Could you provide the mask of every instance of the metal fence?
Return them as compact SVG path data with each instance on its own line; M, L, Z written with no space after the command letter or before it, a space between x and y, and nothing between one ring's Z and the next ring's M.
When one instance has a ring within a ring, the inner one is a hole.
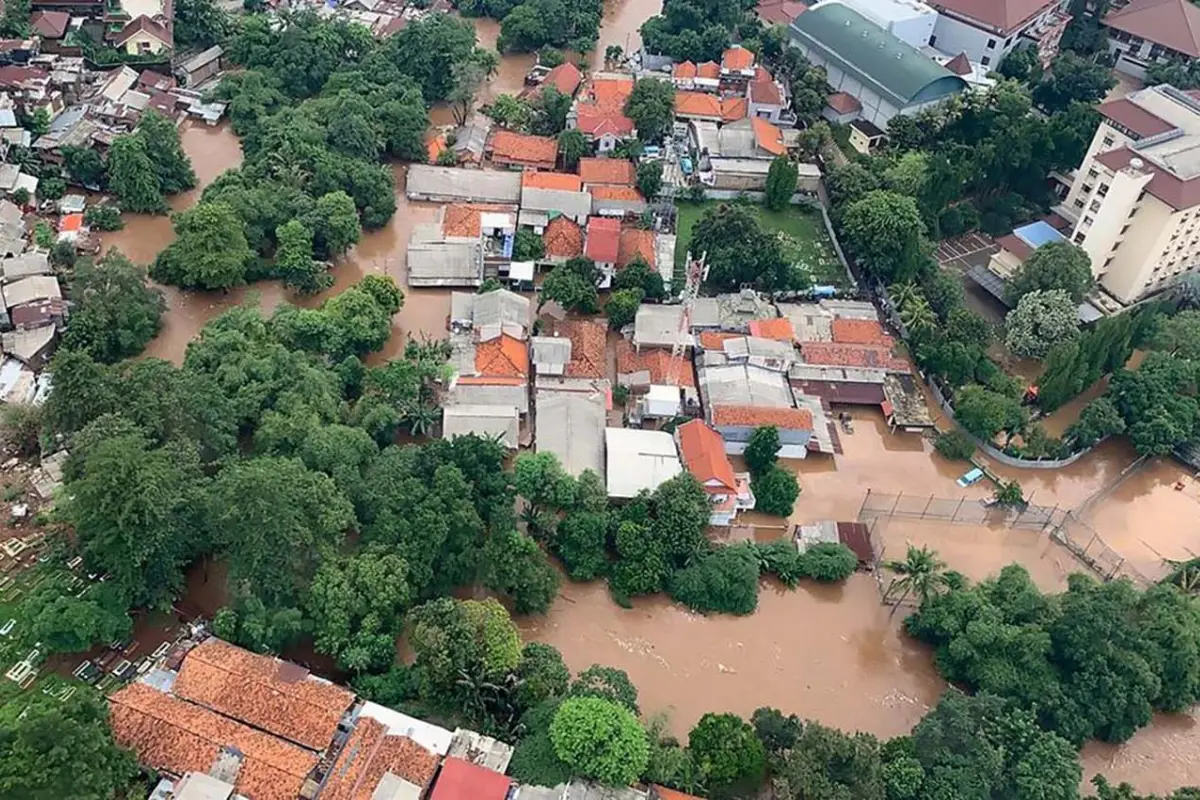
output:
M1144 586L1150 586L1154 581L1129 563L1126 558L1106 544L1099 534L1072 512L1068 514L1064 520L1050 531L1050 536L1069 550L1080 560L1106 581L1124 577Z
M897 517L936 520L958 524L994 526L1039 530L1055 526L1067 518L1069 511L1057 506L1051 507L1028 504L1019 509L1000 506L990 502L976 499L939 497L932 495L878 492L869 489L857 515L860 521L867 521L877 517Z

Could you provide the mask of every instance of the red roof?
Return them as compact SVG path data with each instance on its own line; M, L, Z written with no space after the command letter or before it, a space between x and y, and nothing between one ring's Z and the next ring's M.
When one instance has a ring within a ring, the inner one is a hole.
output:
M655 263L655 235L653 231L631 228L626 228L621 231L617 261L615 262L618 269L623 268L639 257L646 265L653 267Z
M703 421L698 419L693 419L678 428L680 452L687 469L702 485L714 479L729 490L736 490L736 480L731 463L725 453L723 438Z
M655 800L702 800L699 797L658 785L652 785Z
M1034 249L1014 234L1010 234L997 238L995 241L1002 249L1011 253L1022 262L1032 254Z
M790 343L794 342L796 338L793 325L788 318L774 318L763 320L753 320L749 322L749 331L752 336Z
M783 155L786 151L781 130L766 119L756 117L751 120L756 143L758 147L775 156Z
M390 773L422 789L428 786L437 769L439 757L407 736L387 735L387 728L375 719L363 716L359 720L329 773L329 777L320 794L321 800L370 800L384 775Z
M698 334L697 338L701 348L705 350L723 350L725 341L732 339L742 337L741 333L713 331L703 331Z
M1106 15L1103 20L1104 25L1139 37L1192 57L1200 57L1200 8L1187 0L1134 0L1127 5Z
M812 412L806 409L731 405L713 405L712 410L712 421L714 426L757 427L772 425L778 428L790 430L813 430Z
M1174 129L1174 125L1164 120L1127 98L1123 98L1101 104L1096 108L1103 116L1120 126L1132 131L1139 138L1151 137Z
M571 340L571 359L566 366L565 373L567 377L592 378L606 378L608 373L606 355L607 329L604 325L588 320L565 320L556 324L556 333Z
M680 79L692 79L697 77L697 69L696 64L690 61L685 61L675 65L673 72L673 77Z
M753 67L755 63L755 56L752 51L738 45L734 45L722 53L721 64L722 69L737 71L749 69Z
M861 102L853 96L845 92L838 92L828 96L827 101L828 106L840 115L855 113L862 110Z
M615 263L619 255L620 239L620 221L614 218L592 217L588 220L585 253L587 257L598 263Z
M614 158L582 158L579 162L579 172L582 183L591 185L602 184L633 186L636 179L636 170L632 162L626 159Z
M128 23L113 39L115 45L122 46L138 33L144 33L152 37L167 47L173 47L173 36L170 29L157 21L145 15L141 15L136 19Z
M1152 163L1143 159L1142 169L1150 172L1154 175L1144 189L1176 210L1183 210L1200 204L1200 178L1184 180L1161 169ZM1095 161L1115 172L1128 166L1132 158L1136 157L1135 153L1127 148L1120 148L1102 154L1096 157Z
M581 255L583 250L583 232L579 225L567 217L560 216L550 220L543 233L543 239L546 256L569 259Z
M565 95L572 96L577 90L582 80L582 74L576 66L569 62L565 62L549 70L540 86L554 86L556 90Z
M60 11L35 11L29 20L35 32L44 38L53 39L58 39L64 36L70 20L70 14Z
M969 75L973 72L973 68L968 57L963 51L958 54L944 65L946 69L955 74L961 76Z
M808 9L803 3L790 0L760 0L756 9L759 17L769 24L775 24L788 25Z
M62 216L59 223L59 232L73 232L78 231L83 227L84 215L79 213Z
M1008 33L1054 4L1057 0L937 0L932 4L939 10L945 10L981 23L986 26Z
M751 82L748 87L748 96L752 102L779 106L783 106L783 99L778 85L768 77L762 80L757 79Z
M709 117L718 119L722 117L721 101L717 96L701 92L676 91L675 96L675 112L677 116L686 117Z
M707 79L718 79L720 76L720 64L713 61L708 61L697 65L697 73L695 77Z
M582 190L582 182L579 176L572 174L541 171L535 172L523 172L521 184L523 188L530 188L552 190L572 191L577 192Z
M499 130L493 135L490 145L493 161L500 164L527 166L553 170L557 158L557 140L552 137L526 135L506 130Z
M891 337L887 335L879 322L874 320L844 319L834 319L831 326L833 342L843 344L865 344L882 345L891 347L894 343Z
M723 98L720 103L722 120L726 122L733 122L745 118L748 114L748 102L746 97L735 97Z
M524 378L528 376L529 368L528 348L524 342L505 333L495 338L477 344L475 352L475 368L478 375L483 377Z
M631 186L603 185L597 185L595 186L589 186L588 190L594 199L605 200L634 202L643 200L643 197L637 189Z
M644 371L649 373L649 383L693 387L695 386L692 363L685 357L674 358L669 350L651 349L638 353L627 339L620 339L616 346L618 374L629 375Z
M446 757L428 800L505 800L511 781L501 774L455 757Z
M578 113L577 127L582 133L594 137L598 137L608 134L620 137L631 136L635 130L633 121L618 109L607 110L594 105L580 104L577 108Z
M803 342L800 347L803 360L807 363L819 365L873 368L907 372L910 368L906 362L892 355L890 347L879 345L866 345L844 344L832 342Z

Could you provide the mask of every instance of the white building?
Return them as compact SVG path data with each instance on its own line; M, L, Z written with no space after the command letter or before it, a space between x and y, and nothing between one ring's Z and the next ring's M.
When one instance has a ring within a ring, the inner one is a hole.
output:
M1152 63L1173 61L1190 62L1200 58L1200 8L1187 0L1135 0L1105 15L1103 22L1109 35L1108 48L1117 70L1141 79L1145 77L1146 68Z
M1129 303L1162 286L1178 275L1200 268L1200 100L1166 85L1143 89L1097 107L1103 117L1064 201L1055 211L1072 223L1067 237L1086 251L1091 260L1093 272L1102 288L1122 303Z
M644 489L652 491L662 483L678 475L682 470L674 440L669 432L610 427L605 429L605 441L607 453L607 478L608 496L618 498L633 498Z
M1047 64L1057 51L1058 42L1070 18L1064 11L1066 0L932 0L931 4L938 12L938 19L929 44L947 54L965 53L970 61L995 69L1007 54L1022 43L1037 47L1043 64Z
M898 39L918 49L928 45L933 34L938 17L937 10L919 0L824 0L824 2L841 3L853 9L867 19L890 33Z

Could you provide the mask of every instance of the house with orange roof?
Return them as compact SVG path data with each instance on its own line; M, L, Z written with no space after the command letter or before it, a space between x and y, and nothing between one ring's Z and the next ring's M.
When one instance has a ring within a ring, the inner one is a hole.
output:
M630 160L622 158L581 158L579 164L579 176L582 183L585 187L604 185L627 186L631 187L635 185L636 179L636 168Z
M756 58L754 52L736 44L722 52L720 67L720 82L722 91L733 91L743 95L749 82L756 76Z
M789 343L793 343L796 338L795 331L791 321L783 317L767 319L757 319L749 322L749 331L751 336Z
M686 61L675 65L672 74L672 81L678 89L689 91L718 92L720 85L720 65L714 62L708 62L698 65L690 61Z
M599 153L611 152L622 141L637 136L633 121L624 114L625 105L633 90L634 82L631 76L612 73L598 73L584 89L568 115L568 127L578 129L596 148Z
M727 123L745 119L749 112L749 104L746 97L735 96L731 96L721 99L721 107L722 121Z
M592 199L591 210L593 215L600 216L624 217L628 215L640 215L647 207L645 200L637 189L631 186L615 185L597 185L588 187L588 191Z
M576 65L568 61L551 68L543 77L540 82L520 93L523 99L530 100L539 97L546 87L554 87L560 94L573 98L584 78ZM544 67L538 67L534 69L544 69Z
M767 425L775 425L779 430L781 446L779 456L786 458L805 458L816 426L812 409L807 405L799 407L786 373L742 361L736 362L720 359L711 364L707 359L697 362L699 389L706 420L724 438L726 454L737 455L743 453L755 429ZM820 411L819 401L815 408Z
M786 154L786 148L781 130L766 119L754 116L751 121L753 128L755 143L758 148L771 156L777 157Z
M701 120L715 122L721 122L723 118L722 103L720 98L713 94L690 91L676 91L675 96L675 114L677 118L688 120Z
M588 222L585 248L584 252L606 276L606 283L611 280L619 254L621 229L620 220L609 217L591 217Z
M556 138L522 134L507 130L499 130L493 134L487 146L487 153L495 165L511 169L536 170L553 170L557 161L558 146Z
M694 419L678 427L675 434L681 458L685 467L697 480L708 494L711 505L710 526L730 526L740 510L753 510L756 501L750 486L750 477L748 473L736 474L725 450L725 444L719 433L702 420Z
M581 226L567 217L558 216L548 222L542 234L545 253L545 260L554 263L561 263L581 255L583 251L584 234Z
M655 232L634 227L626 226L621 231L616 266L619 271L638 259L652 269L656 268Z
M793 126L796 122L796 116L789 108L789 103L784 87L778 83L764 69L765 77L758 76L748 84L746 98L748 102L748 117L763 118L776 125Z

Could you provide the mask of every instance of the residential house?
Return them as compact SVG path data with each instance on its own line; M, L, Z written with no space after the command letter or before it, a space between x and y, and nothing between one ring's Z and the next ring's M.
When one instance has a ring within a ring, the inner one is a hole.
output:
M953 54L964 52L971 61L995 69L1009 52L1021 45L1036 47L1042 64L1047 66L1057 52L1059 41L1071 17L1064 10L1066 3L1062 0L931 0L931 4L939 13L929 44L944 52Z
M757 119L764 119L776 125L795 125L797 117L790 109L787 97L781 85L768 75L765 79L751 81L748 87L746 98L748 103L748 116Z
M538 376L564 376L572 354L572 340L565 336L535 336L531 338L531 359L534 366L534 373Z
M429 800L506 800L511 784L510 779L498 772L457 757L449 757L443 762L432 791L429 796Z
M553 336L570 342L569 355L561 374L567 378L588 379L604 379L608 378L607 355L607 326L591 320L572 319L554 322L552 328Z
M406 196L412 200L432 201L438 203L490 203L516 206L520 200L522 175L513 172L490 170L479 171L460 168L413 164L408 168L405 186Z
M697 392L693 364L685 355L674 356L671 350L663 348L648 348L638 351L628 340L621 340L616 345L618 385L625 386L638 393L647 393L654 387L668 386L675 389L674 395L677 405L682 394L683 408L688 412L699 408L699 397Z
M601 185L634 186L636 181L636 168L632 161L622 158L581 158L579 164L579 176L585 188Z
M7 323L18 328L33 328L48 324L60 326L64 323L67 315L67 307L57 280L54 276L34 275L21 278L2 287L6 310Z
M700 120L720 123L723 119L722 104L721 98L713 94L697 92L677 91L675 95L675 114L677 118L688 120Z
M598 73L583 91L568 116L568 127L579 129L600 154L611 152L622 141L637 136L633 121L624 114L625 104L633 89L634 83L632 76L610 73Z
M531 302L529 298L504 289L500 289L482 294L455 292L451 293L451 305L449 328L454 334L474 334L479 340L486 341L505 334L517 339L527 338L531 322Z
M635 318L632 342L639 354L645 348L664 347L670 349L679 344L686 348L694 346L694 338L688 327L684 307L680 305L663 305L641 304L638 309Z
M568 61L549 69L536 85L528 88L520 94L523 99L532 100L540 96L545 87L552 87L561 94L573 98L582 82L583 77L576 65ZM541 66L534 69L545 69Z
M778 430L780 441L779 456L783 458L805 458L808 452L808 445L813 436L814 426L813 414L809 410L799 408L734 405L715 405L708 409L709 421L724 441L726 454L743 454L756 428L771 425Z
M862 110L862 106L856 97L846 92L839 91L829 95L826 100L826 105L822 112L822 116L829 121L839 124L846 124L857 118Z
M740 510L753 510L756 501L750 487L749 474L735 474L724 447L724 442L719 434L702 420L694 419L676 428L678 447L685 467L696 479L708 494L711 505L710 526L730 526Z
M515 406L461 404L456 403L443 406L443 438L450 439L466 435L473 435L497 440L507 448L514 450L518 448L520 423L518 410Z
M195 87L205 83L220 74L223 68L222 58L224 51L220 45L215 45L186 60L177 70L181 85L188 87Z
M720 89L721 65L715 62L705 62L698 65L690 61L675 64L672 70L672 81L677 88L687 91L694 91L718 93Z
M644 490L652 492L662 483L676 476L682 471L674 440L671 434L661 431L608 427L605 431L605 442L607 454L607 477L606 482L609 498L632 499Z
M607 382L575 379L555 381L552 388L543 388L541 380L535 393L535 451L554 453L568 474L576 476L589 469L602 477L605 473L604 431L611 402L611 392Z
M967 87L966 82L916 49L875 25L853 9L838 3L824 3L799 16L789 27L790 41L814 64L826 68L829 84L835 92L844 92L856 98L862 107L860 113L863 118L884 129L890 120L898 114L912 115L962 93Z
M34 328L14 330L0 334L0 348L5 356L11 356L33 370L40 370L47 362L57 342L57 328L51 324Z
M721 91L729 91L740 95L744 94L748 83L756 76L756 58L754 52L739 45L733 45L722 53L720 68Z
M620 218L631 215L641 215L646 209L648 204L637 189L630 186L608 185L596 185L589 187L588 191L592 199L591 210L593 215Z
M620 233L618 252L615 265L618 270L623 269L634 261L639 260L651 268L657 270L655 242L655 232L635 227L627 226L622 229Z
M759 0L756 9L757 15L768 25L779 25L788 26L801 14L808 10L809 6L794 0Z
M717 330L737 332L747 332L749 323L754 320L773 318L777 316L775 310L767 300L751 289L745 289L739 292L722 294L711 297L697 297L693 304L691 319L692 330Z
M63 39L71 22L71 17L69 13L62 11L37 10L30 16L30 24L35 34L41 39L43 44Z
M542 234L545 251L545 260L554 263L561 263L583 254L584 233L581 226L569 218L562 216L558 216L548 222Z
M478 111L473 111L467 118L464 124L456 130L454 149L457 163L469 166L477 166L481 164L493 126L493 119Z
M1134 0L1127 4L1118 6L1103 17L1103 26L1107 29L1109 53L1114 57L1115 69L1139 79L1144 79L1147 67L1153 63L1177 62L1190 63L1200 58L1200 8L1186 0Z
M17 255L0 259L0 283L7 285L24 278L32 276L52 276L55 272L45 252L26 251Z
M485 257L481 222L474 228L468 223L449 228L444 225L445 220L455 206L443 208L443 222L414 225L407 249L407 280L409 285L415 287L478 286L483 282ZM480 220L477 211L474 219Z
M585 224L591 212L592 198L589 193L582 191L582 183L578 175L547 172L525 172L522 177L521 207L519 221L522 226L532 227L537 234L542 235L551 218L565 217L579 224Z
M170 52L174 46L172 30L172 21L168 18L154 17L141 15L127 24L111 38L111 44L129 55L136 56L158 55Z
M866 119L855 119L849 123L849 142L852 148L864 155L869 155L887 139L884 131Z
M498 130L493 134L488 146L487 152L493 164L511 169L546 170L553 170L557 161L558 144L556 138L521 134L507 130Z
M605 277L602 287L606 287L611 281L619 255L621 230L621 224L619 220L607 217L593 217L588 220L584 255L594 261Z

